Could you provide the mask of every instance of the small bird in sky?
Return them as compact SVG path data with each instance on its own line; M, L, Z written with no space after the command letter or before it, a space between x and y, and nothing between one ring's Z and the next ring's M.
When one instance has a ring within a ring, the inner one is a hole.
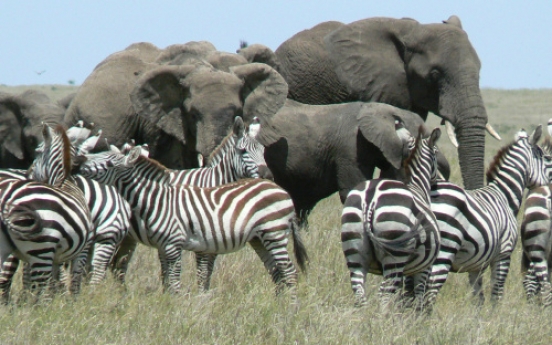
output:
M41 70L43 71L35 71L36 74L40 76L41 75L47 71L45 70Z

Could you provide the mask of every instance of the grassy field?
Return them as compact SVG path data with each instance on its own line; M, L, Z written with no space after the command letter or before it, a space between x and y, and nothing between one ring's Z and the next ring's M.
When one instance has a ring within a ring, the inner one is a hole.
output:
M420 318L412 313L380 315L376 291L381 280L379 276L368 275L369 306L362 309L354 309L347 271L340 244L340 223L341 205L337 197L333 196L319 203L310 216L310 230L302 234L311 259L308 274L300 274L298 291L300 304L298 311L288 305L286 297L274 297L274 288L261 262L250 248L218 258L210 293L201 295L197 293L193 257L188 253L184 254L183 293L177 296L162 294L157 256L154 250L141 246L130 267L126 289L117 285L111 277L101 286L93 287L85 286L81 295L74 299L69 296L59 296L49 303L33 306L25 305L0 308L0 344L182 344L482 344L548 344L552 342L551 309L542 309L526 302L521 282L519 259L521 250L516 250L503 301L494 307L487 303L481 308L474 306L466 275L452 274L439 295L434 314ZM501 143L489 137L486 159L488 163L499 148L509 143L520 126L532 131L536 124L545 124L552 115L552 90L483 90L490 121L504 139ZM456 153L444 135L439 146L453 165L452 180L459 181ZM69 87L40 86L52 92L51 98L60 98L74 89ZM440 122L433 115L428 122L431 128ZM16 297L20 288L19 279L13 289ZM10 88L0 86L0 91L17 92ZM489 279L487 274L484 281L487 287Z

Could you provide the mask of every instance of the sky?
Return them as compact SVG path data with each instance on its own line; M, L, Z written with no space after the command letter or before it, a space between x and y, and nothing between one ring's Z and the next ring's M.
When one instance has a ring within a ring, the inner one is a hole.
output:
M0 0L0 84L10 85L53 84L81 84L97 64L110 54L122 50L132 43L146 41L162 48L172 44L204 40L211 41L219 51L235 52L241 40L251 43L261 43L275 50L280 44L298 32L325 21L334 20L348 23L365 18L379 16L399 18L410 17L422 23L439 23L453 14L458 15L482 63L480 86L486 88L516 89L523 88L552 88L552 0L515 1L481 0L450 1L446 0L402 0L398 1L344 0L337 1L323 0L258 0L254 1L236 0L153 1L131 0L108 1L69 0Z

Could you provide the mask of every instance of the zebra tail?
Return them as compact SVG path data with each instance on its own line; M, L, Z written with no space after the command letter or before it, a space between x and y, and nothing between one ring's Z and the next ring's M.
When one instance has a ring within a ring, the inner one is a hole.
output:
M529 271L530 262L529 257L525 251L522 251L521 269L521 273L527 273L528 269Z
M375 246L389 254L396 252L401 252L408 255L413 254L416 248L413 246L407 249L405 247L408 243L421 234L425 229L422 225L423 214L420 212L417 217L416 223L414 225L412 229L413 231L406 233L397 238L393 239L378 238L371 230L374 227L369 226L367 231L368 236L372 242ZM367 215L365 223L365 230L366 228L366 224L371 224L374 205L370 210Z
M8 207L3 209L2 215L4 220L9 229L18 233L25 238L29 238L40 233L43 227L43 221L42 219L36 210L27 205L9 205Z
M294 253L297 262L302 272L306 272L306 266L309 261L309 258L305 247L299 232L300 228L297 222L297 219L293 218L295 219L290 220L290 225L291 227L294 246Z

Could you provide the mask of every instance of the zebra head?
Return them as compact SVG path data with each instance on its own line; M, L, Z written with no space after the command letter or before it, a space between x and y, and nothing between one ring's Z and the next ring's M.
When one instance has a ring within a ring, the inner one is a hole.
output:
M109 150L97 153L89 154L86 155L86 161L79 166L79 173L83 176L106 184L110 184L114 182L114 174L109 173L117 167L126 167L127 157L115 146L111 145Z
M65 130L62 125L58 125L54 130L46 124L43 124L42 134L44 139L42 143L36 148L36 156L32 166L29 170L29 177L34 180L52 185L58 187L62 185L66 178L70 177L72 167L71 162L74 155L74 149L71 144Z
M496 175L498 170L492 168L493 165L500 165L500 161L504 161L508 158L503 158L507 152L513 152L509 155L511 160L516 160L519 167L520 174L526 170L526 179L524 188L532 188L538 186L546 185L552 182L552 157L548 154L537 144L542 135L542 127L540 124L530 136L523 128L515 134L515 142L503 149L499 152L487 174L487 180L492 181Z
M417 184L424 184L429 183L430 185L436 182L438 178L442 177L438 170L437 157L436 157L438 150L436 144L441 135L441 131L438 127L434 129L428 137L424 138L424 129L420 126L417 137L410 154L403 164L405 169L407 180L412 180L416 174L415 178L420 180ZM429 190L429 185L426 185L424 189Z
M235 138L233 168L238 179L245 178L263 178L273 180L273 176L265 161L264 154L265 148L256 138L261 126L259 119L255 116L246 131L243 121L241 117L236 117L234 123L233 130L233 134Z

